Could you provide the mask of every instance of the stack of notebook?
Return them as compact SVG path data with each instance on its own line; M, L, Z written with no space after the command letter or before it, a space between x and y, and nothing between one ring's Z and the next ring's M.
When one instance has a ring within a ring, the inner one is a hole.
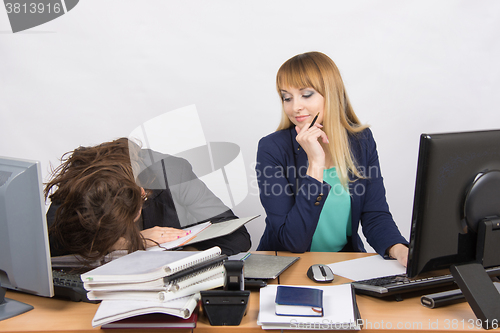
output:
M261 325L263 329L284 330L290 329L313 330L357 330L361 329L363 322L360 316L353 287L349 284L341 284L343 285L315 286L317 287L298 286L269 285L260 289L260 309L257 324Z
M203 251L137 251L89 271L81 276L85 289L89 291L87 295L90 300L103 300L93 320L93 326L105 325L132 316L156 312L165 313L186 319L192 316L200 299L199 292L223 286L224 282L224 269L223 262L227 257L222 255L219 246Z

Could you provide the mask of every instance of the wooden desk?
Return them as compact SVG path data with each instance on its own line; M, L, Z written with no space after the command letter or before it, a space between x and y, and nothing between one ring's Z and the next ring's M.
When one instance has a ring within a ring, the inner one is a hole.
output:
M392 299L382 299L361 295L357 295L358 306L364 323L364 331L373 331L379 333L386 331L418 331L422 332L432 330L444 332L457 331L477 331L482 329L474 324L470 324L469 319L474 323L476 318L467 303L461 303L437 309L429 309L420 305L420 296L407 297L401 302L397 302ZM91 321L99 305L45 298L9 291L6 296L35 306L35 309L21 315L0 322L0 332L55 332L59 333L74 332L95 332L100 328L92 328ZM297 256L302 257L281 275L278 280L270 283L302 285L314 286L316 283L308 279L305 273L310 265L318 263L327 264L361 257L374 254L350 253L307 253L299 254L278 252L278 255ZM260 326L256 323L259 309L259 292L251 292L249 308L240 325L222 327L210 325L205 317L201 315L194 332L217 332L222 331L231 332L237 330L242 333L249 332L263 332ZM336 276L333 284L342 284L350 281L342 277ZM154 332L191 332L191 330L154 330ZM129 330L113 330L112 333L124 332L135 333L145 330Z
M319 284L309 279L306 274L309 267L314 264L328 264L374 255L373 253L368 254L366 253L340 253L318 252L309 252L300 254L287 252L278 252L277 255L282 256L298 256L302 258L300 259L279 276L279 284L290 285L319 285ZM335 274L334 284L339 284L348 283L352 281Z
M397 302L391 297L381 299L364 295L356 295L357 302L364 324L363 331L373 331L379 333L386 331L437 331L446 332L476 331L483 329L475 323L476 317L466 302L435 309L426 308L420 304L420 295L405 296L403 301ZM300 254L301 258L278 278L280 284L316 286L320 284L309 279L306 275L307 269L313 264L327 264L378 254L354 253L318 253L311 252ZM333 284L342 284L352 281L343 277L336 275ZM292 256L297 254L285 252L277 252L278 255Z
M107 331L111 333L117 333L121 332L134 333L143 332L146 330L125 329L101 330L100 327L93 328L91 324L93 318L98 307L98 304L92 304L81 302L75 302L58 299L47 298L20 293L12 291L7 291L6 297L20 301L31 305L36 308L23 314L15 317L0 321L0 333L22 333L45 332L67 333L71 332L88 333L99 331ZM237 329L243 333L248 332L264 332L257 323L257 318L259 310L259 291L252 291L250 297L247 312ZM212 333L222 330L231 331L235 329L235 326L230 326L222 327L210 325L208 319L200 313L195 331L198 332L205 332L209 331ZM189 329L176 330L170 329L148 329L147 332L168 332L172 333L181 332L185 333L193 331ZM260 251L259 253L270 255L275 255L275 251ZM279 280L275 279L267 282L277 284Z

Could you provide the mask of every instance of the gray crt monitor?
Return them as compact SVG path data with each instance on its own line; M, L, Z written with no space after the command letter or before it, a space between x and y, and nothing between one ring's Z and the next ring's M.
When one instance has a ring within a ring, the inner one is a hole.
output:
M31 294L49 297L54 295L47 226L46 222L40 163L35 161L30 161L4 157L0 157L0 320L12 317L32 309L32 306L13 300L5 298L5 289L10 289Z

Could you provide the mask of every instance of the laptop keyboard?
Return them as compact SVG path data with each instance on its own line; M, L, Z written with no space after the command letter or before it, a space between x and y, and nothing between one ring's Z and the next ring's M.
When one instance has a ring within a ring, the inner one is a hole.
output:
M55 297L67 299L77 302L81 301L91 303L98 303L98 301L90 300L87 297L87 290L83 288L83 283L81 279L80 274L70 272L58 269L53 269L52 273L53 275L53 279L54 291Z

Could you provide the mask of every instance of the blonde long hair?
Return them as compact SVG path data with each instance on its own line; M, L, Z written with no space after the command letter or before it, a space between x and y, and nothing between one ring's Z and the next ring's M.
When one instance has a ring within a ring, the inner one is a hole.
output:
M333 61L323 53L317 52L309 52L294 56L285 62L278 71L276 79L276 85L278 93L281 98L281 90L290 87L299 88L311 87L320 93L325 99L323 122L323 129L329 140L328 148L341 183L346 187L349 182L349 171L357 178L364 178L358 170L348 140L348 133L359 133L369 126L361 124L352 107L346 92L339 70ZM283 108L281 120L277 130L287 129L293 124L285 113Z

